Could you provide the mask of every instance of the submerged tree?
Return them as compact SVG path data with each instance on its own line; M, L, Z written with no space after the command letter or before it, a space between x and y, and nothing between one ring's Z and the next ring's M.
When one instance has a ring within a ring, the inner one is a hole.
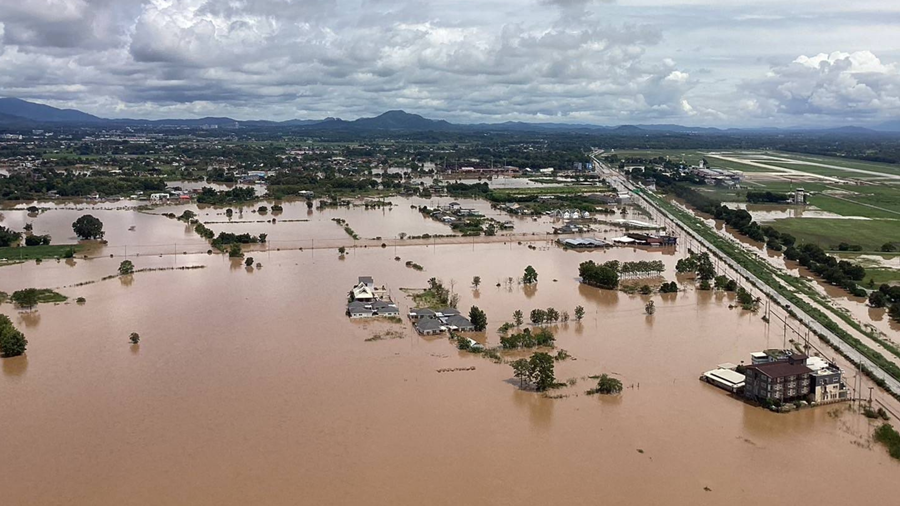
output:
M650 315L654 314L656 309L655 306L654 301L650 300L645 306L645 310L646 314Z
M133 263L129 260L125 260L120 263L118 270L119 275L129 275L134 273L134 267Z
M473 279L472 284L477 290L481 283L481 277L479 276L474 276Z
M575 307L574 312L576 320L580 322L584 317L585 315L585 309L581 306L579 305Z
M140 335L136 332L132 332L129 337L129 341L133 344L139 344L140 340Z
M469 318L473 325L476 331L484 331L487 325L487 317L485 312L476 306L471 306L469 314Z
M523 283L527 285L533 284L538 281L538 274L534 268L530 265L526 267L523 278Z
M538 391L544 391L551 387L555 384L554 363L554 359L550 354L542 352L538 352L533 354L529 360L530 369L532 381Z
M587 393L597 393L606 395L617 394L621 392L623 388L623 386L620 380L611 377L606 374L602 374L599 379L597 387Z
M38 305L39 301L39 293L38 289L31 288L20 290L13 292L10 298L17 306L23 309L28 310L32 309Z
M524 388L525 384L531 382L531 368L528 359L522 358L512 362L510 365L513 367L514 375L520 382L520 388Z
M28 343L24 335L14 327L10 319L5 315L0 315L0 355L7 358L19 356L25 353Z
M513 314L513 318L514 322L517 327L521 326L524 320L523 312L520 310L515 310Z
M89 214L79 217L72 225L73 230L80 239L101 239L104 237L103 224L99 219Z

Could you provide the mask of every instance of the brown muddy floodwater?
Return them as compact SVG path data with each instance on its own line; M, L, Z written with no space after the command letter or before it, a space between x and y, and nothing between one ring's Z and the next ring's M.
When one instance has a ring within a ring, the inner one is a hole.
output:
M721 362L748 360L749 352L782 345L782 334L751 313L728 309L728 296L693 290L655 298L657 313L650 318L643 313L646 298L582 286L576 280L578 263L587 259L662 259L670 280L678 254L624 249L577 254L540 242L536 251L512 243L353 249L343 261L330 249L253 253L262 268L248 269L217 254L134 257L136 268L206 265L202 270L149 272L73 287L115 272L120 257L0 267L0 289L7 292L28 286L57 287L69 297L86 297L87 304L42 305L35 314L18 313L8 303L0 307L28 335L28 357L1 360L0 425L3 429L0 505L303 505L618 504L756 504L764 493L767 504L796 504L798 494L824 504L889 503L900 493L900 466L868 438L874 425L842 404L779 415L743 404L696 378ZM496 328L517 309L586 307L585 321L557 325L558 344L577 359L557 363L557 379L578 382L554 393L570 396L554 399L518 389L509 366L457 351L445 337L418 338L408 323L351 322L343 314L348 290L364 274L387 286L404 312L411 307L400 288L423 287L432 276L454 284L464 310L476 304L487 312L490 332L475 338L497 345ZM593 385L586 375L613 373L627 386L622 396L602 398L583 395ZM520 277L528 264L540 273L536 289L505 284L506 277ZM373 334L392 328L405 338L366 343ZM131 331L143 336L139 346L127 343ZM421 273L404 266L407 259L425 266ZM437 369L470 367L474 370L438 374ZM483 279L480 291L469 286L476 274ZM350 225L369 226L360 215ZM165 227L182 225L159 217Z

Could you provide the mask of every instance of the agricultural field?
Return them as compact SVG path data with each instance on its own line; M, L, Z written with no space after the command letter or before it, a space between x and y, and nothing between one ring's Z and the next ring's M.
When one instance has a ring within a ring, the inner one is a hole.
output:
M775 220L772 224L779 232L793 235L802 242L810 242L818 244L825 249L835 249L840 242L862 246L864 251L879 251L882 245L888 242L900 242L900 220L887 220L873 219L867 220L820 218L788 218Z

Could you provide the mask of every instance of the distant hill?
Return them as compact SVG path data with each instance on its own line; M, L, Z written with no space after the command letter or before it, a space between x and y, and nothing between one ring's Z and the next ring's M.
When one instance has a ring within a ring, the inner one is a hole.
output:
M890 135L900 132L900 120L892 120L870 128L847 126L832 128L754 128L744 129L732 128L692 127L673 124L656 124L605 126L587 124L507 122L500 123L456 124L441 120L435 120L400 110L392 110L375 117L358 119L350 121L334 118L304 120L296 119L281 121L259 120L237 120L226 117L208 117L193 119L166 119L158 120L136 119L106 119L71 109L60 109L15 98L0 98L0 127L13 129L60 125L121 127L132 126L201 128L208 127L227 128L260 128L275 127L308 130L360 132L377 131L425 132L434 131L478 132L557 132L590 133L602 132L613 135L639 136L677 134L711 134L796 132L811 132L851 136L874 135Z
M434 120L428 119L416 114L412 114L399 110L392 110L373 118L361 118L351 122L353 128L384 130L411 130L422 131L445 130L456 128L450 123L443 120Z
M46 105L29 102L14 98L0 98L0 114L13 116L39 123L94 123L106 121L95 116L71 109L60 109ZM0 121L4 121L1 117Z
M0 125L18 127L26 127L31 126L36 124L29 119L18 116L15 116L10 114L0 113Z
M874 129L879 131L886 132L900 132L900 119L895 119L897 120L893 120L879 124Z

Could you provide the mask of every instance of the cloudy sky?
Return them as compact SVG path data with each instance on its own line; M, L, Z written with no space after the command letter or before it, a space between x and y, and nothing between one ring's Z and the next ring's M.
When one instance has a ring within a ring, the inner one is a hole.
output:
M0 0L0 94L81 110L106 117L193 117L220 115L241 119L354 118L399 109L456 122L547 121L606 124L657 123L721 126L867 125L900 117L900 0L287 0Z

